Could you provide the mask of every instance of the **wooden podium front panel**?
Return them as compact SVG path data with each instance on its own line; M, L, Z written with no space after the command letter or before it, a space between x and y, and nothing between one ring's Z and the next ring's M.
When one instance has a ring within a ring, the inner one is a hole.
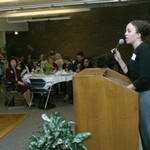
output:
M87 146L89 150L138 150L138 119L137 93L132 91L117 83L103 76L99 75L94 75L90 74L89 76L85 74L79 75L79 74L73 78L73 83L74 97L75 115L77 126L77 132L89 131L93 135L89 139L85 141L85 145Z

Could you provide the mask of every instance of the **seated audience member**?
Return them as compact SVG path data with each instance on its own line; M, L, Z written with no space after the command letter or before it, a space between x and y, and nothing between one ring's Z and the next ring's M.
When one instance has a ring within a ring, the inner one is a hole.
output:
M52 71L56 72L58 69L58 65L54 62L54 58L50 56L49 55L47 62L48 60L48 64L49 64L53 67Z
M47 60L48 64L49 64L53 67L52 70L54 72L58 71L58 66L54 61L54 57L53 56L49 56ZM53 85L53 89L55 90L57 96L59 93L59 88L58 84L54 84L56 85Z
M63 69L68 72L68 71L72 70L73 72L73 64L71 60L68 56L65 56L64 59L64 63L62 67L62 69Z
M41 68L43 68L44 64L48 63L47 62L46 56L44 54L40 54L39 58L38 63L37 65Z
M61 90L64 94L65 95L64 100L69 100L70 103L72 103L73 98L73 94L72 81L68 81L70 82L62 82L61 85ZM68 56L65 56L64 59L63 69L68 72L69 71L73 71L73 63L72 62Z
M6 70L6 79L10 81L11 82L10 87L12 90L16 90L22 93L28 107L30 104L30 100L31 102L30 95L30 87L27 83L23 82L20 75L20 72L17 68L16 70L17 62L17 61L15 57L12 57L9 61L9 66Z
M55 61L54 61L57 65L58 66L58 70L62 70L62 66L64 62L63 61L62 57L60 53L56 53L55 56Z
M83 68L82 69L88 68L92 68L92 64L91 64L89 59L88 58L84 58L83 63Z
M83 65L84 53L81 51L79 51L76 56L76 59L73 64L73 71L78 73L79 72L82 70Z
M26 65L28 68L30 73L31 72L34 70L35 70L35 66L34 66L32 57L30 56L28 56L27 59Z
M17 69L21 70L22 71L23 70L25 66L26 60L24 56L21 56L20 55L19 60L17 64Z

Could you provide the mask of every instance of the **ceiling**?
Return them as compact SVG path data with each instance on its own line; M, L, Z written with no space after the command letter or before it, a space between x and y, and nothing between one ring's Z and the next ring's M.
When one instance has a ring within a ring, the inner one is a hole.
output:
M89 10L96 7L105 7L125 5L133 4L138 3L146 3L150 1L148 0L1 0L0 3L0 19L3 20L4 20L9 23L10 22L16 21L17 23L18 19L21 22L26 21L39 21L39 17L43 19L44 21L44 18L48 19L56 17L61 18L59 17L63 17L67 19L69 14L74 13L87 11L91 11ZM66 16L67 14L67 18Z

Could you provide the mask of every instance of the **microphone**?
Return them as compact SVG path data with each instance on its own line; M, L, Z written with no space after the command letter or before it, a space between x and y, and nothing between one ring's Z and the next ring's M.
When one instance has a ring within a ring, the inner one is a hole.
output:
M119 46L123 44L124 44L125 40L124 42L124 39L119 39L118 43L115 48L116 49L118 49ZM114 49L113 54L115 54L115 50Z
M125 40L124 42L124 39L119 39L118 43L115 48L116 48L117 50L120 45L124 44Z

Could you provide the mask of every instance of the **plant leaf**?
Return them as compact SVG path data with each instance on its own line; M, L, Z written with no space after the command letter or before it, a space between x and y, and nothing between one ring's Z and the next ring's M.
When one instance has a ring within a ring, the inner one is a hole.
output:
M73 143L81 143L82 142L90 136L91 136L91 133L89 132L81 132L83 133L78 133L75 138L74 137Z

